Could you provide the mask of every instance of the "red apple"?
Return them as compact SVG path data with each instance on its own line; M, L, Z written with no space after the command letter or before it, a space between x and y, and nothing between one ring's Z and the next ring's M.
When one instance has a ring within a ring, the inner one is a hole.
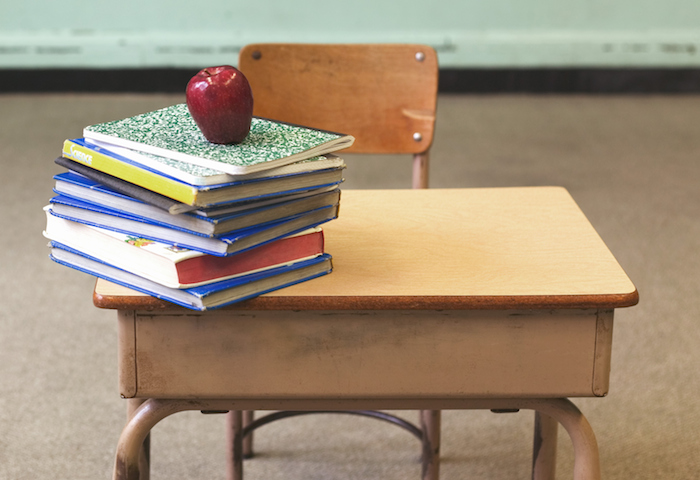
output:
M222 144L241 143L249 133L252 118L253 106L253 98L251 89L248 81L241 71L231 66L206 67L189 80L186 90L186 102L191 115L207 140L213 143Z

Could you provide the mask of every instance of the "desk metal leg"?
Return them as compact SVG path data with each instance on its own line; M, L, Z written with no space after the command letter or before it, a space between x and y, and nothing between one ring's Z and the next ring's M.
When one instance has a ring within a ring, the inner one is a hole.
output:
M441 416L441 410L420 410L420 417L421 429L423 433L422 474L422 480L439 480L440 454Z
M140 450L139 459L140 480L149 480L150 476L150 432L145 438ZM127 422L130 421L138 407L144 402L144 399L127 399Z
M233 410L228 412L227 417L227 436L226 441L227 445L226 458L226 476L227 480L242 480L243 476L243 440L244 417L245 413L239 410Z
M245 410L241 412L242 427L235 423L239 420L236 411L229 411L226 416L226 425L227 439L226 452L227 480L240 480L243 476L237 476L233 473L240 469L236 465L239 461L236 455L241 455L243 459L247 459L252 458L254 454L253 449L253 438L254 432L250 432L242 438L242 443L241 452L236 452L233 442L237 428L244 428L253 422L255 411L251 410Z
M254 453L253 448L253 444L254 432L251 432L243 438L242 453L244 459L248 459L253 457ZM255 415L255 410L244 410L242 414L243 428L249 425L254 421Z
M535 418L533 446L532 477L533 480L555 480L556 465L557 445L558 425L557 421L548 416L536 411Z

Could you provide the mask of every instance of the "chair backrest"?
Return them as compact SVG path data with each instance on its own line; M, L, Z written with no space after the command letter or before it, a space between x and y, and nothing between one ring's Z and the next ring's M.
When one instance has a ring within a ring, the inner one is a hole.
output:
M428 187L428 152L433 140L438 84L438 65L436 52L430 46L402 44L285 44L250 44L241 50L238 67L250 82L254 98L254 115L353 135L356 139L354 145L343 152L364 153L405 153L414 155L413 187Z

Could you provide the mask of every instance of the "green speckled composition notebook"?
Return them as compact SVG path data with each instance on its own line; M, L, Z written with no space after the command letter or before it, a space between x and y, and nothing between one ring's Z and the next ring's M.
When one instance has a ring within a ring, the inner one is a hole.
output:
M85 127L83 134L85 138L179 160L204 167L213 168L232 175L243 175L266 170L349 147L355 141L352 136L283 123L260 118L253 118L250 132L244 141L238 144L226 145L213 144L206 140L190 115L186 104L180 104L124 119Z

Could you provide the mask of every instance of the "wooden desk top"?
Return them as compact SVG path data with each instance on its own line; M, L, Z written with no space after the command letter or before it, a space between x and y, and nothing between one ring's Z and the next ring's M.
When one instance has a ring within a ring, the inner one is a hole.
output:
M343 190L339 218L324 225L327 252L333 256L334 270L331 274L224 308L249 310L360 309L513 309L554 308L611 308L631 306L639 302L636 289L567 191L558 187L525 187L519 188L392 190ZM99 279L93 297L96 307L115 309L182 309L174 305Z

